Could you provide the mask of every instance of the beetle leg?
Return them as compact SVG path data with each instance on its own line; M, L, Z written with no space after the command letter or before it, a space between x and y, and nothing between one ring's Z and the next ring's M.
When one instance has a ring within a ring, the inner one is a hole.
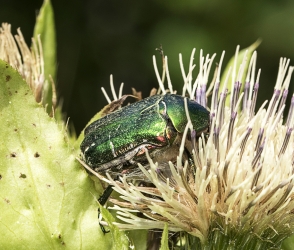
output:
M112 185L109 185L104 191L100 197L99 197L98 201L102 206L105 205L113 190ZM104 234L108 233L109 232L111 231L105 229L103 225L100 222L99 224L101 229ZM100 208L98 208L98 220L100 220L99 218L101 213L100 212Z
M106 230L104 226L100 223L99 223L101 230L103 233L104 234L111 232L109 231L111 230ZM100 210L100 209L98 209L98 218L99 220Z

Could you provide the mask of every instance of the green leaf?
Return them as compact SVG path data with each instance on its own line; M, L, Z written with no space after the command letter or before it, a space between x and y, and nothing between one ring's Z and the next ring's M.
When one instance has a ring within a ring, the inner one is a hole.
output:
M143 230L138 229L134 230L131 230L127 232L128 237L130 242L131 243L129 244L134 246L134 249L138 249L138 250L142 249L146 249L147 242L148 230Z
M248 47L240 51L239 52L237 57L236 66L236 73L235 77L237 77L238 72L240 65L241 64L246 51L248 50L247 55L247 60L245 64L243 77L241 82L243 83L241 89L241 93L244 86L244 83L246 78L246 74L249 67L250 61L248 58L251 58L252 55L261 42L262 41L258 40L257 41ZM229 77L228 79L227 88L229 92L228 93L226 101L226 106L229 106L230 102L230 93L232 86L235 82L234 83L235 79L232 79L232 72L234 67L235 57L234 55L230 60L225 69L222 75L220 83L220 91L222 91L222 89L225 83L226 78L230 68L231 68L231 72Z
M35 102L32 92L26 83L16 71L4 62L0 60L0 115L1 119L0 128L0 232L0 249L27 249L31 250L61 249L98 249L122 249L127 249L128 243L124 234L111 233L104 235L101 230L98 221L98 203L96 199L99 195L96 191L93 182L85 171L75 159L77 153L68 140L62 124L57 124L54 118L49 117L42 106Z
M166 222L162 235L161 244L160 250L169 250L168 243L168 226Z
M44 0L43 4L37 17L37 18L34 30L34 38L36 42L39 34L42 42L44 61L44 73L46 81L44 87L43 94L44 92L43 101L44 107L47 103L48 107L47 110L49 114L51 110L52 100L52 88L51 81L49 78L49 74L55 82L56 78L56 39L54 18L54 14L52 6L50 0Z
M102 206L100 206L100 210L102 214L103 218L109 225L109 229L111 233L115 240L113 242L113 249L128 249L128 245L129 243L128 239L123 232L119 230L116 226L112 224L115 220L109 211ZM103 247L102 249L104 249Z
M282 247L283 250L293 250L294 248L294 235L292 235L292 236L288 238L283 242Z

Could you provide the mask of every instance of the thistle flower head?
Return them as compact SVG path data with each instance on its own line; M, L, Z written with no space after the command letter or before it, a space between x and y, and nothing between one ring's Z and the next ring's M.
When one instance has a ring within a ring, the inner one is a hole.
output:
M8 63L18 71L26 82L27 82L34 93L36 101L39 102L42 100L43 94L43 88L45 83L44 68L44 60L43 55L42 44L39 35L37 41L32 37L32 48L30 49L26 43L20 29L16 29L18 34L14 37L11 33L11 25L7 23L3 23L0 29L0 58Z
M177 232L183 231L198 238L202 246L212 240L216 243L218 235L241 235L241 237L233 236L236 246L258 246L250 242L252 235L273 246L279 246L280 242L293 233L294 223L294 191L293 187L294 147L294 137L292 132L294 124L294 97L293 95L288 113L284 110L293 67L289 67L289 60L281 58L276 84L270 102L264 102L255 113L256 102L259 85L260 69L256 75L255 68L257 55L255 51L251 57L247 72L244 71L247 58L246 52L241 65L234 64L233 68L229 70L225 80L221 85L220 76L223 54L211 86L207 88L208 78L215 55L203 57L201 51L199 73L194 81L193 76L195 68L193 61L195 50L193 50L187 74L181 62L181 67L184 83L182 96L188 95L210 110L211 123L209 135L196 135L190 122L187 125L176 162L166 162L164 167L170 170L170 176L164 176L159 170L159 165L150 158L147 151L147 156L150 166L147 168L139 164L139 167L146 177L154 186L135 186L124 176L118 181L114 181L109 175L107 180L120 195L120 200L112 199L113 209L117 211L117 217L122 221L114 223L120 228L125 230L138 229L163 229L167 223L169 231ZM189 132L193 151L193 163L183 160L184 145ZM167 79L170 92L174 92L168 72L167 58L165 58ZM166 93L154 59L157 78L162 92ZM228 83L230 76L233 84Z

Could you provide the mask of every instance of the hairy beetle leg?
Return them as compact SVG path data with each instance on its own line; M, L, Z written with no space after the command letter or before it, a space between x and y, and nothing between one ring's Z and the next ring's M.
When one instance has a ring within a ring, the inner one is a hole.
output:
M98 200L98 201L102 206L105 205L113 190L112 185L109 185L104 191ZM99 224L101 229L104 234L109 233L110 231L105 229L105 228L100 222ZM98 221L101 213L99 207L98 210Z
M102 232L103 232L103 234L109 233L110 231L111 230L106 230L104 226L99 222L100 227ZM98 218L99 220L100 210L100 209L98 209Z
M102 206L105 205L113 190L113 186L111 185L109 185L104 191L98 200L99 202Z

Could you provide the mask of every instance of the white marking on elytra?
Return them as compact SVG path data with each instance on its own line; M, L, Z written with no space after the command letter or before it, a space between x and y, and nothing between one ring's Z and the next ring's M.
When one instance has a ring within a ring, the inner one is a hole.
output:
M114 146L110 139L110 134L109 137L109 141L112 153L115 158L117 156L115 152Z
M160 101L163 103L164 107L164 114L167 114L167 107L165 102L164 101Z

